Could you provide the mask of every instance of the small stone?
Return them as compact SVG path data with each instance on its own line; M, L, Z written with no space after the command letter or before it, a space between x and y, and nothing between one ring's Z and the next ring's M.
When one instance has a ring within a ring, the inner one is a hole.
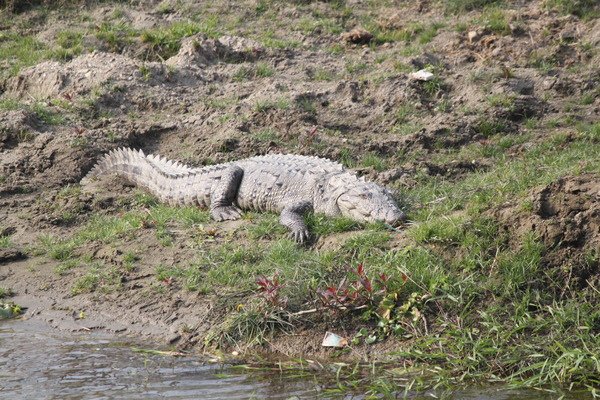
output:
M177 333L175 333L173 334L167 338L167 343L169 344L173 344L181 339L181 335Z
M544 80L542 84L544 89L547 90L549 90L553 88L556 83L557 79L555 78L551 78Z

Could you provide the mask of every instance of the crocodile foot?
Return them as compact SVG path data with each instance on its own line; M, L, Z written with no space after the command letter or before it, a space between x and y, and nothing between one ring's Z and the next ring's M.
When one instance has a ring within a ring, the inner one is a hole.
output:
M298 230L293 230L290 234L291 239L295 241L297 243L302 244L306 242L310 239L310 232L306 229L296 229Z
M215 207L211 209L211 216L215 221L234 220L241 218L241 210L234 206L218 206L220 207Z

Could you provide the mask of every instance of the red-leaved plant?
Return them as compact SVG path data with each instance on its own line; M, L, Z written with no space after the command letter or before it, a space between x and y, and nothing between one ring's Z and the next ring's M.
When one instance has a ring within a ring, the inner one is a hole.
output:
M387 295L389 278L385 273L380 274L374 279L369 278L365 271L364 265L362 263L357 266L356 270L349 270L347 276L343 278L339 285L335 286L330 286L325 289L317 289L317 296L323 305L334 310L362 308L367 305L374 305ZM348 276L353 277L353 281L349 284L347 281Z
M256 283L259 287L259 290L262 296L270 306L274 307L284 308L287 304L288 299L281 296L280 291L283 286L280 281L277 272L272 276L274 277L269 278L265 276L260 276L256 278Z

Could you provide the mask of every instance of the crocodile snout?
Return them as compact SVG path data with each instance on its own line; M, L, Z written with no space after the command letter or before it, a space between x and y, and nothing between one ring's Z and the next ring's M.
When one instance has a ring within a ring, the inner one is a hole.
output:
M392 211L388 212L385 219L385 223L392 226L400 225L402 222L406 221L407 217L406 214L401 211L397 210L399 211Z

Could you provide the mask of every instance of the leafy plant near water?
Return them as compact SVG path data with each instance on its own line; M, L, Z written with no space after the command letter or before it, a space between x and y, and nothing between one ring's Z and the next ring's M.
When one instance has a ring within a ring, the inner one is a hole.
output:
M381 301L387 295L388 287L387 283L389 279L387 275L381 274L374 280L368 277L365 271L363 264L359 264L354 272L349 270L347 274L337 286L330 286L325 289L317 289L317 294L322 305L334 311L358 309L367 306L373 306ZM350 276L351 282L348 281Z
M23 309L18 305L11 302L5 303L4 303L0 301L0 320L14 318L20 315L23 311Z
M264 276L260 276L256 279L256 283L259 287L259 292L269 306L279 308L283 308L287 305L288 299L281 295L282 285L277 274L270 278Z

